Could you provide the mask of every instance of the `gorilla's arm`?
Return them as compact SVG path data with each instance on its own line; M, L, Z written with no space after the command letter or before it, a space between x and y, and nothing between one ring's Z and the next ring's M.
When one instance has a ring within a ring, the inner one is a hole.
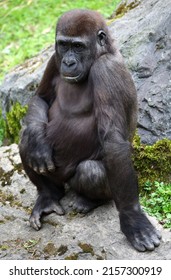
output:
M55 96L55 88L57 76L57 72L55 60L55 56L53 55L50 60L47 66L44 74L35 96L32 99L29 105L27 116L25 118L24 123L24 127L22 133L21 141L19 145L21 158L25 158L24 162L26 162L32 169L38 173L45 173L48 171L54 171L55 167L52 158L52 149L46 140L46 126L48 122L48 113L49 107L52 101Z
M45 173L46 170L53 171L54 169L54 165L52 159L52 150L46 141L46 125L48 121L47 114L49 106L41 97L35 96L30 103L27 115L24 121L24 127L22 133L21 141L19 145L20 147L20 152L21 158L25 157L25 161L36 173Z
M131 160L131 144L129 141L132 137L135 131L137 118L136 117L137 106L136 99L136 91L131 77L121 60L118 60L116 55L110 55L105 55L98 60L98 63L93 66L93 79L96 83L94 87L95 91L94 95L99 138L101 143L104 157L103 160L108 173L109 183L115 194L122 186L121 196L124 192L124 188L127 188L130 180L131 190L134 188L132 195L133 201L137 195L137 185ZM120 199L117 194L115 199L116 205L119 204L117 208L121 207L120 201L122 201L122 205L124 205L124 198ZM95 69L97 65L99 69ZM126 197L126 203L128 201Z

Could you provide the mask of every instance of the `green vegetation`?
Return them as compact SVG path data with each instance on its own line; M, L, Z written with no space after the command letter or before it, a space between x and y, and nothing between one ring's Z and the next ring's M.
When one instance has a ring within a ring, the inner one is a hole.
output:
M19 102L17 102L12 106L10 111L6 113L6 118L4 119L2 115L2 111L0 108L0 146L2 146L4 140L7 140L8 143L18 143L19 141L19 136L21 128L21 122L27 111L28 106L24 106L23 108Z
M33 247L38 244L38 241L39 243L40 239L37 240L31 239L27 241L23 244L23 247L28 250L29 249Z
M122 3L121 4L117 9L114 14L116 15L114 16L118 18L123 16L124 14L138 6L140 4L140 0L136 0L132 1L129 5L126 0Z
M3 140L5 137L5 121L2 115L2 111L0 108L0 147L2 145L3 141Z
M137 134L134 138L134 143L133 141L134 149L134 153L133 158L135 169L137 170L139 177L139 181L140 187L143 187L147 181L153 182L155 181L162 182L169 182L170 178L171 152L171 140L165 139L160 140L158 141L153 145L147 145L141 144L140 138Z
M22 119L25 115L27 110L27 106L23 107L19 104L21 103L16 102L12 107L10 111L6 114L5 131L6 138L11 142L9 143L18 143L19 141L19 135L21 128L21 121Z
M78 245L82 250L84 253L90 253L93 257L94 255L94 251L92 245L84 243L79 242Z
M160 183L156 181L152 184L151 182L147 181L144 187L145 193L142 197L141 200L142 205L144 206L144 210L151 215L156 217L161 223L164 227L171 228L171 183L169 184L165 184L162 182ZM155 191L152 190L156 189L155 190Z
M101 12L107 19L113 12L120 0L105 0L107 1L99 0L92 0L88 1L84 0L69 1L63 0L5 0L0 2L0 41L1 39L0 50L1 54L0 59L0 78L2 79L5 73L6 73L14 66L23 62L27 59L33 56L50 44L54 44L55 31L55 27L58 17L65 11L75 8L89 8Z
M134 165L138 173L140 190L141 198L141 202L146 212L155 217L166 227L171 228L171 168L170 170L171 162L171 140L165 139L157 141L153 146L141 144L140 138L137 134L134 138L134 153L133 157Z

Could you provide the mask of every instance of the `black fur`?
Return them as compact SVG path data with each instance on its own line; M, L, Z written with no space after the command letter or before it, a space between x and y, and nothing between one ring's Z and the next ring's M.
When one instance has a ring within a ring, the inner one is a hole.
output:
M73 208L80 212L85 213L109 200L114 199L120 216L121 229L133 246L139 251L152 250L159 245L160 236L142 212L139 204L137 179L131 159L131 143L136 126L137 118L137 102L136 91L132 79L125 66L121 56L110 36L108 29L102 17L96 12L85 10L74 10L63 15L57 24L56 50L49 62L35 97L31 101L26 119L20 144L20 153L24 168L30 179L37 187L39 195L30 218L31 226L36 229L40 229L41 225L40 219L44 213L48 214L54 211L59 214L63 214L64 212L59 202L64 194L64 184L67 183L77 194L77 200L73 202Z

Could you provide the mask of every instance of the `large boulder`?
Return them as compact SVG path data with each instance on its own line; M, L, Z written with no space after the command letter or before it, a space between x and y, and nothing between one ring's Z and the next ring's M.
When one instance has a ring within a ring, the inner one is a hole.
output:
M127 5L129 12L119 19L116 19L110 27L112 32L112 36L117 39L118 45L124 57L128 67L130 69L137 88L139 104L139 119L138 123L139 133L143 142L150 144L154 143L157 140L165 137L171 139L171 1L165 0L143 0L139 1L131 0ZM119 11L124 11L124 3L128 1L122 1ZM136 7L130 10L131 4Z
M122 1L122 5L119 9L120 13L126 12L121 18L118 13L110 27L113 38L116 38L119 47L131 72L137 88L139 104L139 118L138 123L139 133L143 142L150 144L154 143L157 139L167 138L171 139L171 48L171 1L165 0L131 0L127 1ZM54 51L54 47L50 47L36 57L17 67L10 73L6 77L0 89L0 101L4 113L9 110L11 106L15 101L19 101L21 104L25 105L34 93L39 83L47 62Z

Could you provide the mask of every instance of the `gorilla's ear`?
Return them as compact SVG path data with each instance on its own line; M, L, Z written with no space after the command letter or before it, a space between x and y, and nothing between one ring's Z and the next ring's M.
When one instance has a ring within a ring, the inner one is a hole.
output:
M97 35L97 40L100 46L104 46L106 44L106 40L107 38L106 34L103 30L99 30L99 31Z

